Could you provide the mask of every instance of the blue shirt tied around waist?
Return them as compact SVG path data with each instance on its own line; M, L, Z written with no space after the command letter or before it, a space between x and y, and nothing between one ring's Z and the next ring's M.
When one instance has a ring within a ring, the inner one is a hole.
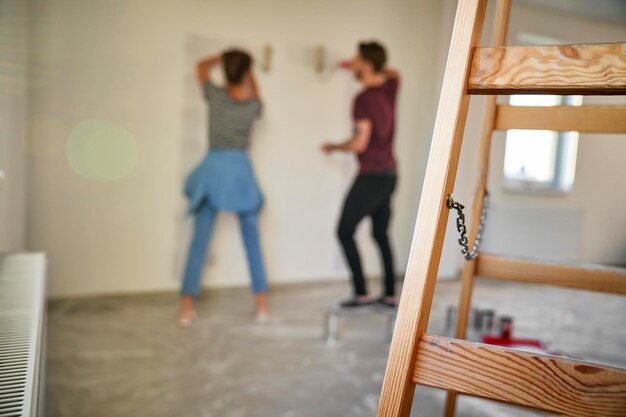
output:
M185 193L189 200L188 214L195 214L204 203L209 205L216 210L222 210L240 213L256 213L261 209L263 202L263 196L256 180L248 153L244 150L210 150L202 162L194 168L187 178L185 185Z
M240 226L251 276L252 288L255 293L267 291L268 287L258 232L258 215L263 202L262 194L255 178L251 162L247 152L252 124L260 115L262 104L258 98L241 101L232 99L224 90L207 81L204 85L204 92L210 108L209 119L210 130L209 135L210 150L202 161L194 168L186 179L184 190L189 200L188 213L194 215L194 234L190 246L181 289L181 295L197 296L200 292L200 284L210 239L217 214L220 210L238 213Z

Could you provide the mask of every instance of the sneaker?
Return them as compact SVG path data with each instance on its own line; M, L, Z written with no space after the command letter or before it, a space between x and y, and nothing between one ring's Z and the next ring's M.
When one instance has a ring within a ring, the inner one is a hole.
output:
M382 296L378 298L377 298L375 302L380 305L385 307L392 308L396 308L397 306L397 302L395 297Z
M361 307L368 306L372 304L372 299L371 301L368 297L367 299L362 299L358 297L354 297L340 302L339 305L342 308L356 308Z

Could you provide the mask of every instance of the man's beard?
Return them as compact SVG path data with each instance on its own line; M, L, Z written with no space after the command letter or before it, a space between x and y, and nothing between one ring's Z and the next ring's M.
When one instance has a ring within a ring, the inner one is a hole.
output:
M354 76L357 81L361 81L362 77L362 72L360 70L356 70L355 72L354 70Z

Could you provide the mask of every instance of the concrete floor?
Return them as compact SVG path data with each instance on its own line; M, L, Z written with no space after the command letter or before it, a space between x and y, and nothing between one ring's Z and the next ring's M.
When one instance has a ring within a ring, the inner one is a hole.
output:
M50 303L48 330L47 393L47 417L347 417L374 416L387 356L388 344L385 335L385 317L373 313L342 318L342 338L333 349L322 343L322 317L330 302L348 293L347 284L318 284L277 288L271 295L273 317L271 323L255 324L252 319L250 298L247 290L222 290L209 292L198 306L198 319L191 329L179 329L174 322L177 299L173 294L57 301ZM579 357L626 365L626 298L542 287L504 284L480 280L475 291L475 305L515 317L515 333L519 336L539 337L550 342L552 348ZM513 416L533 416L537 414L466 396L459 404L458 417ZM458 282L440 282L437 287L429 332L442 334L446 306L457 302ZM444 397L441 391L418 386L412 416L440 416Z

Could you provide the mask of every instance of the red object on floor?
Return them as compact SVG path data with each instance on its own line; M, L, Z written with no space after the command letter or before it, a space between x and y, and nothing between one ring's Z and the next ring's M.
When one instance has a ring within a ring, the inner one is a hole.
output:
M481 340L483 343L505 347L516 347L520 348L525 347L530 347L545 350L547 351L547 347L544 343L537 339L508 338L502 337L500 336L482 335Z

